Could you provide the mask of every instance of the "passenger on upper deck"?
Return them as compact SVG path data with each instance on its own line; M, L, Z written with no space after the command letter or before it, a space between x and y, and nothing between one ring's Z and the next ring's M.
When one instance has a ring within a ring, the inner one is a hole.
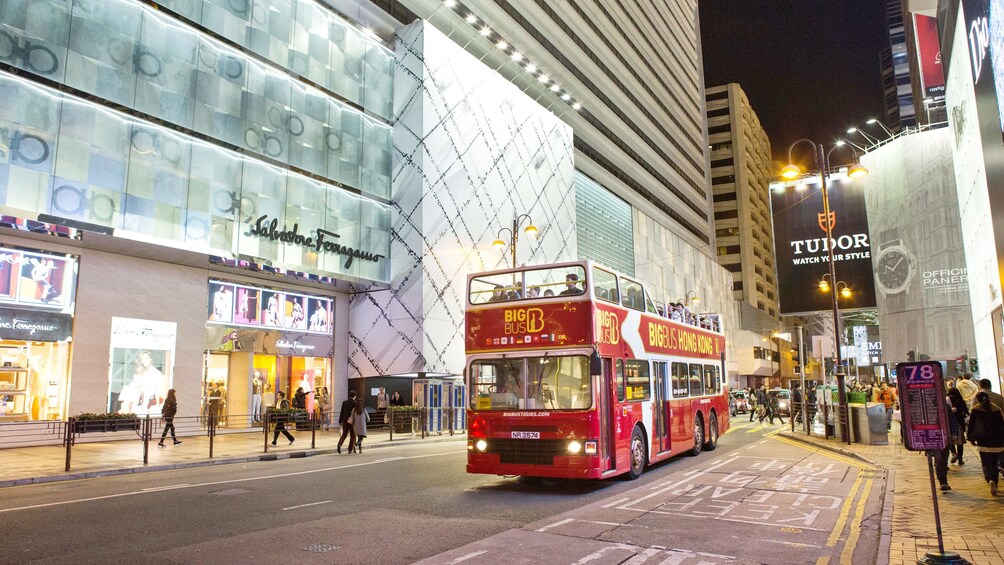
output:
M506 297L502 285L496 284L491 296L487 302L500 302L506 300Z
M684 309L682 304L678 302L672 305L672 311L670 317L673 321L681 322L685 322Z
M530 299L539 297L540 293L540 288L537 286L530 286L527 292L527 298L531 298Z
M584 292L582 288L578 287L578 277L575 273L571 273L566 276L566 289L561 292L560 295L576 295L581 294Z

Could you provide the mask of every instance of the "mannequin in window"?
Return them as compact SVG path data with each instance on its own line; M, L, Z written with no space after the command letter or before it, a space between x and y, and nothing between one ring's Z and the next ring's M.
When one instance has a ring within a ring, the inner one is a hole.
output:
M255 371L252 383L252 409L253 421L256 422L260 420L260 416L262 400L262 384L259 371Z

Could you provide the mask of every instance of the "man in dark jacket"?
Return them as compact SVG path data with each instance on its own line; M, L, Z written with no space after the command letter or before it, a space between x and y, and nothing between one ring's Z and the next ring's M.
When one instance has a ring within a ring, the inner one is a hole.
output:
M342 433L336 448L337 453L341 453L341 447L347 436L350 436L349 453L353 453L355 451L354 447L356 443L354 428L354 423L350 421L355 407L356 392L351 390L348 394L348 399L343 402L340 408L339 419L339 423L342 428Z
M992 404L996 405L1000 409L1004 410L1004 396L998 393L992 391L990 379L984 378L979 381L979 386L980 390L986 392L988 395Z

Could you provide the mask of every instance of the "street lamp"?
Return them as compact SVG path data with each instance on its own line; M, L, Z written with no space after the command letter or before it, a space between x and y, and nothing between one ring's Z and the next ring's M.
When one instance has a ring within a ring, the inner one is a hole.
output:
M830 281L837 281L835 270L832 231L833 226L828 195L827 178L830 171L829 158L833 151L841 147L850 147L846 145L835 145L826 151L823 145L804 138L794 142L789 146L788 155L789 164L782 169L781 176L786 179L794 179L801 175L801 170L791 162L791 154L795 146L801 143L807 143L813 147L815 165L819 172L824 210L823 214L827 244L828 276ZM831 296L831 303L834 326L834 343L837 366L835 367L839 402L844 412L842 432L846 441L850 445L849 422L849 412L845 387L845 376L842 370L842 361L840 347L838 284L828 284ZM857 153L851 148L854 155L854 162L847 172L848 177L859 178L868 174L867 170L857 162Z
M692 302L696 304L700 302L700 299L696 292L696 291L691 290L687 292L686 297L677 301L685 306Z
M526 235L534 237L538 235L539 231L528 214L521 214L514 218L511 229L506 227L501 228L492 244L493 248L501 250L507 247L511 247L512 267L516 268L516 247L519 227L525 219L527 224L523 231ZM509 244L503 237L505 232L509 232Z
M866 121L866 125L871 125L878 124L886 133L889 137L891 139L895 138L895 134L882 122L876 118L872 118Z
M849 286L843 281L837 281L835 290L841 297L847 299L851 298L853 294ZM831 291L830 274L824 274L818 285L821 291L828 293Z

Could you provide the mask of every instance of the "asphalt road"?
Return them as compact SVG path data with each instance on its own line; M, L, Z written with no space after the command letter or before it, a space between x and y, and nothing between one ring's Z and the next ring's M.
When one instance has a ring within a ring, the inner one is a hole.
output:
M557 562L630 563L777 563L874 562L884 482L875 472L842 457L816 452L765 434L775 428L742 424L721 438L718 450L695 458L682 456L649 469L638 482L621 479L593 482L539 480L465 474L465 445L461 442L432 444L242 465L227 465L12 488L0 491L1 563L252 563L413 563L553 563Z

